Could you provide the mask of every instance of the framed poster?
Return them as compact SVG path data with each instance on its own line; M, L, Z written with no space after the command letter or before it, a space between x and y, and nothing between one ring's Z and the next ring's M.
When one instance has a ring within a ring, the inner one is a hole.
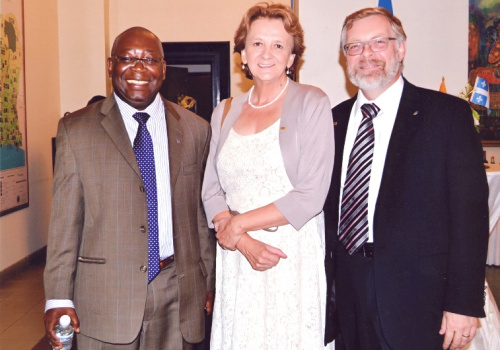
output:
M481 139L484 146L500 146L500 2L496 1L474 0L469 0L469 45L468 70L469 76L468 80L470 85L474 87L477 77L484 79L488 83L489 103L490 107L489 110L485 107L477 105L472 105L480 116L480 124L478 128L480 133Z
M0 122L0 217L23 208L28 207L29 203L26 127L25 78L24 65L24 37L23 14L23 1L15 0L2 0L0 4L1 36L1 47Z

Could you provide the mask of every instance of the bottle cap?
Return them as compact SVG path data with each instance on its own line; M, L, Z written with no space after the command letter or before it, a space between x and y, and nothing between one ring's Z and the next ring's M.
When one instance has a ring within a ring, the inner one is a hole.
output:
M68 315L64 315L60 317L59 324L62 328L66 328L70 325L71 321L70 317Z

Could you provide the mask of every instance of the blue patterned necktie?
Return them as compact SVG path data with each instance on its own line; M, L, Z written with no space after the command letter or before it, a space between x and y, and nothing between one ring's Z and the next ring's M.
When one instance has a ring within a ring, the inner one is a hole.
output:
M354 254L368 239L368 195L373 155L374 138L373 118L375 118L380 110L375 104L365 104L360 107L364 118L359 127L355 141L350 155L342 197L339 230L339 239L350 255Z
M143 180L146 190L148 213L148 284L152 281L159 272L159 243L157 191L154 152L152 138L147 128L146 123L150 116L146 113L138 112L133 115L139 124L137 133L133 147Z

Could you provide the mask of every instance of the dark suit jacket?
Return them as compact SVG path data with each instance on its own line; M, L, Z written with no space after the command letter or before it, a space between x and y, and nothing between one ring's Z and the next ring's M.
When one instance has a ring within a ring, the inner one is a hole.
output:
M463 100L441 93L416 87L405 80L403 92L388 150L374 216L374 269L376 300L383 332L389 344L395 349L430 349L438 340L443 310L471 316L484 317L483 305L485 266L488 238L488 186L482 161L482 149L474 126L469 105ZM351 109L356 100L355 96L332 109L335 124L335 164L331 187L325 210L328 248L332 255L338 243L337 232L341 170L345 137ZM343 314L341 297L343 284L338 278L335 283L341 328ZM331 272L328 277L329 290L332 285L334 276ZM337 264L337 271L344 268ZM331 265L327 270L335 269Z
M147 203L141 175L131 143L114 97L110 97L61 119L58 125L56 162L53 189L53 201L48 243L48 256L45 274L46 299L70 299L74 301L83 334L106 342L125 343L133 341L141 328L147 292L148 241L147 230ZM165 100L171 183L175 265L179 286L180 329L185 340L192 343L200 342L204 336L204 305L207 289L214 291L215 238L208 229L200 195L202 176L209 148L210 132L208 123L190 112Z

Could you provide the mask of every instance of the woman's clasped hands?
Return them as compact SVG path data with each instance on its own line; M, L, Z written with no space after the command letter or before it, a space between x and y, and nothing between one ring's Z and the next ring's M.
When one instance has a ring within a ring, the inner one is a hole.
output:
M243 227L244 215L232 216L228 210L217 215L213 221L217 240L222 249L233 251L236 250L243 254L254 270L260 271L264 271L277 265L281 259L287 258L286 254L278 248L271 246L253 238L247 233Z

